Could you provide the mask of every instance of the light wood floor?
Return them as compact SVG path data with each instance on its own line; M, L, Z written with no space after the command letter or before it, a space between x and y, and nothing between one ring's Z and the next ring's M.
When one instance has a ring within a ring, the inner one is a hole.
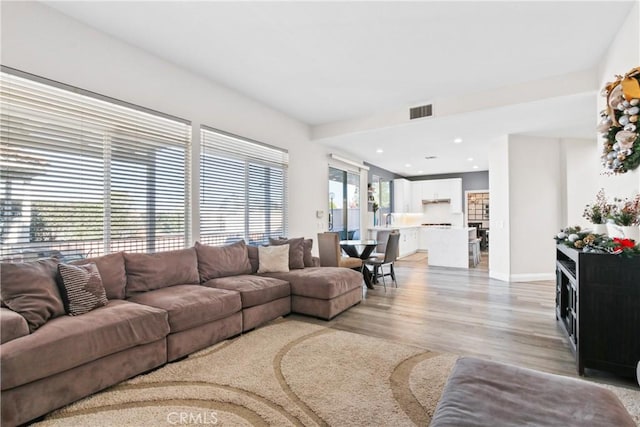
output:
M555 289L552 281L515 283L504 282L488 278L486 255L478 268L468 270L432 267L427 266L425 254L416 254L396 262L397 290L388 283L386 293L381 285L374 290L366 290L363 302L328 322L297 315L290 316L298 320L323 324L332 328L383 338L432 350L480 357L567 376L577 377L574 359L567 340L555 320ZM634 381L614 377L588 370L586 379L634 387Z

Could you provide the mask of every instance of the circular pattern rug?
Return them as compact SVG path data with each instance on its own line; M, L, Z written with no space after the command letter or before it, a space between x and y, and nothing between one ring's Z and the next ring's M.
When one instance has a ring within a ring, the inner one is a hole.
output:
M378 425L408 426L429 424L446 381L457 356L433 352L380 339L292 320L279 320L234 339L225 341L188 357L122 383L49 414L38 426L164 426L187 425L245 426L345 426ZM629 390L626 399L639 400L640 392Z

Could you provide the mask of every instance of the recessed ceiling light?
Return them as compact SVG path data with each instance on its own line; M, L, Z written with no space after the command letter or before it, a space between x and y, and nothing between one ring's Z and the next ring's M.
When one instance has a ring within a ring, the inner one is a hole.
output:
M471 157L467 158L467 161L473 161L473 159L474 158Z
M455 138L453 142L457 144L459 144L463 142L462 138Z
M376 153L380 153L379 154L384 152L384 150L380 148L376 150Z
M410 166L411 168L411 164L407 164L409 163L405 164L405 167L409 168Z
M416 172L420 174L424 173L424 171L423 170L419 170L419 171Z
M473 169L477 169L480 167L478 165L474 165L473 168Z

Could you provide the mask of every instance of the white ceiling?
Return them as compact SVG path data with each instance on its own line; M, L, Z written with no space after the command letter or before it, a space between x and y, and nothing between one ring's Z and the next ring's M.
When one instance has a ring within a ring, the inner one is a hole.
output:
M48 2L44 3L95 28L235 90L313 126L366 117L466 93L481 92L596 67L634 3L630 1L514 1L337 2L209 2L205 1L157 2ZM487 170L487 144L496 136L515 131L559 136L594 137L595 87L589 97L577 96L478 112L466 117L433 118L421 123L355 133L324 139L320 143L338 147L356 157L402 174L415 175L422 166L407 170L403 165L429 153L442 156L425 167L425 173L472 171L468 157L472 157L479 170ZM462 136L466 142L440 154L440 148L456 136ZM372 156L372 147L386 148L384 156ZM521 116L526 109L528 120Z

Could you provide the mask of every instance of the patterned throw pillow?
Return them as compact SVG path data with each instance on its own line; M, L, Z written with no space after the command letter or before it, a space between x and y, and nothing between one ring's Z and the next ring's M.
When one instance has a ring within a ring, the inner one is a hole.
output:
M58 270L60 275L60 279L58 284L61 296L63 300L65 311L72 316L83 314L108 303L105 291L99 271L95 263L80 265L58 264Z

